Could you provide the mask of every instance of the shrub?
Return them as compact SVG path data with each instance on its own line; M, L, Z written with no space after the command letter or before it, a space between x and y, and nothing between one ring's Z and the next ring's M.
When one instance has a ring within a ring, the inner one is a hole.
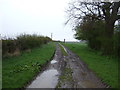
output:
M16 49L16 40L13 40L10 38L6 40L2 40L2 54L4 55L6 53L13 53Z
M27 34L22 34L16 37L18 38L15 39L10 39L12 38L7 39L3 39L2 42L2 54L5 55L8 53L14 53L16 49L19 49L21 51L28 50L26 49L31 49L36 47L40 47L42 44L46 44L48 42L52 40L48 37L41 36L34 34L33 35Z

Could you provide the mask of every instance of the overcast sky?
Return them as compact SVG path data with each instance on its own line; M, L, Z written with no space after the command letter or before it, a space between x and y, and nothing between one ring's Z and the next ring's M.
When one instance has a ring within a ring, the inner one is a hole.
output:
M26 33L30 34L34 33L39 34L46 36L51 36L51 33L53 33L53 39L56 40L63 40L64 38L67 40L71 41L75 40L73 37L74 33L69 25L67 26L64 25L65 22L67 18L66 19L66 15L65 11L68 6L68 2L71 0L1 0L0 3L0 31L1 29L2 36L8 36L12 37L18 35L22 33Z

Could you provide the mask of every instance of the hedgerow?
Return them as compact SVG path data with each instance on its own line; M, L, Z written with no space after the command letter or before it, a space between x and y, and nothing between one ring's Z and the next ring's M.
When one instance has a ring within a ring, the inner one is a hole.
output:
M4 39L2 39L2 56L5 57L8 55L6 54L11 54L15 52L16 50L23 51L37 47L39 47L44 44L48 43L48 42L52 40L48 37L46 37L34 34L33 35L27 34L22 34L18 36L17 35L16 39L10 38L6 39L8 38Z

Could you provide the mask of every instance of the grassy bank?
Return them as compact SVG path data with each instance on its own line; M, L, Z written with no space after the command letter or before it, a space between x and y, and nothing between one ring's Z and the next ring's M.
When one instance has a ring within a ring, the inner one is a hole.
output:
M2 78L3 83L2 81L3 88L20 88L22 87L35 76L37 72L39 72L42 66L43 65L48 61L49 61L53 54L55 49L55 45L53 43L49 43L45 45L40 46L42 47L32 49L31 52L25 52L23 53L19 56L8 58L4 59L2 63L3 63L3 67L2 69L3 73L2 75L3 80Z
M59 44L61 51L64 56L67 56L67 54L62 46Z
M94 51L88 48L86 44L80 43L65 43L67 44L63 44L66 46L75 53L79 56L80 56L81 60L83 60L88 66L91 70L95 72L97 76L101 78L103 81L104 82L111 86L111 87L116 88L118 84L118 66L117 59L113 58L110 58L105 56L101 56L100 53L101 52Z

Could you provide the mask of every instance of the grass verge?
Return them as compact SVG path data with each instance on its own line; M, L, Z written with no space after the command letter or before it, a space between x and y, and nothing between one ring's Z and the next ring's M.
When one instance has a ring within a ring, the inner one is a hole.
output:
M53 54L54 54L55 46L53 43L48 43L48 44L41 46L42 47L32 49L30 53L25 53L25 52L23 53L19 56L8 58L3 60L2 64L3 68L2 66L2 73L3 71L2 76L3 76L2 78L2 82L3 88L20 88L24 86L28 81L32 80L32 79L37 73L38 72L40 71L42 66L48 61L49 61Z
M118 60L115 58L110 58L106 56L102 56L99 54L101 53L93 50L92 50L89 48L88 47L86 44L80 43L65 43L67 44L63 44L67 47L79 56L80 56L81 60L83 60L88 66L91 70L95 72L97 76L101 78L103 81L104 82L106 83L113 88L117 88L118 86Z
M73 83L72 75L72 71L71 68L65 67L60 77L59 76L59 81L56 87L57 88L61 88L61 86L67 84L65 83L69 84L68 83L70 84Z
M61 51L64 56L67 56L67 54L62 46L59 44Z

